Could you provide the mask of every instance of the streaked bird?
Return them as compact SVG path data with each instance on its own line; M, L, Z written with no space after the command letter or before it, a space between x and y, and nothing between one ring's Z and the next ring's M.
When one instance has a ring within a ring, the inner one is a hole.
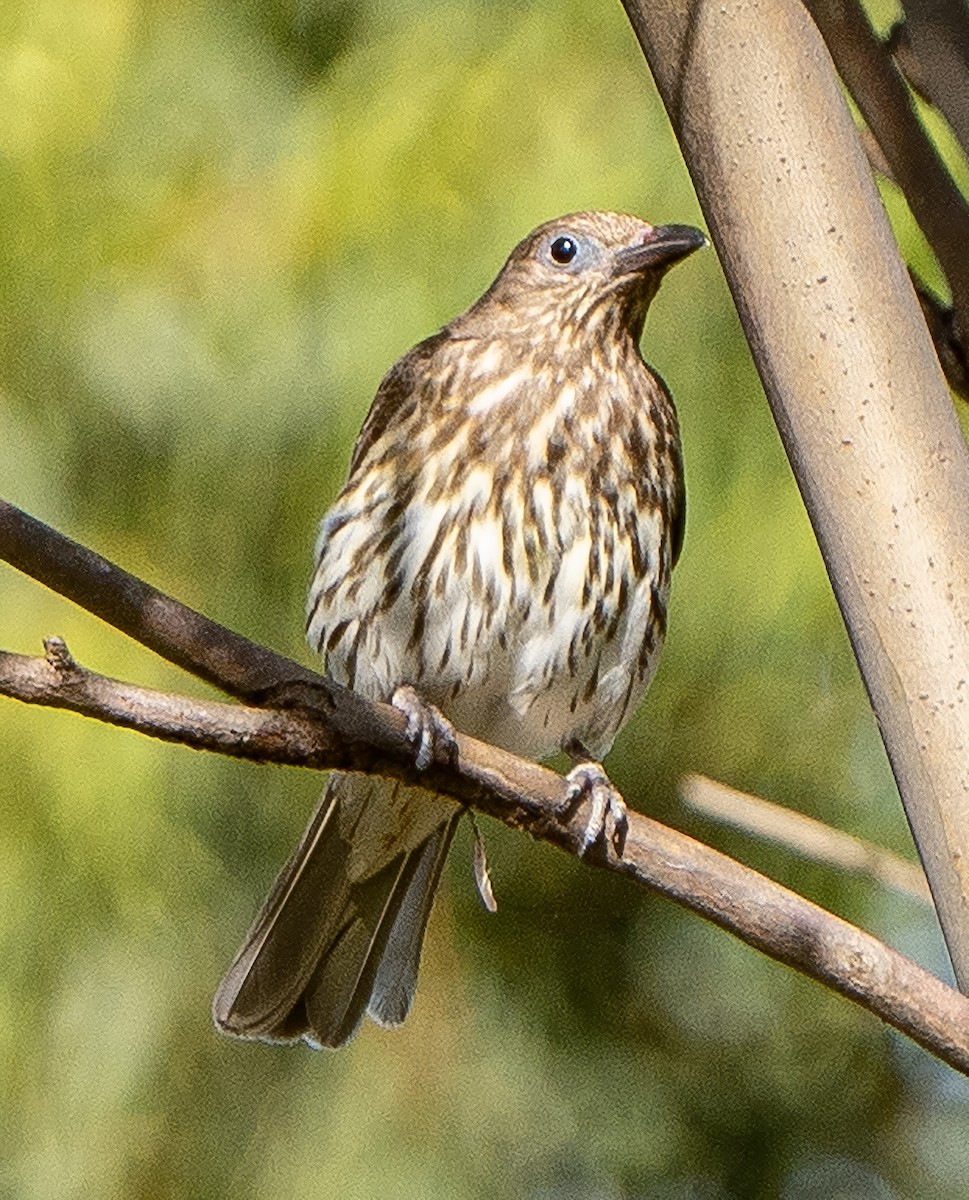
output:
M585 849L621 848L626 814L600 763L650 683L663 644L670 580L684 534L684 492L677 416L667 389L638 350L646 313L667 268L706 243L699 230L679 225L654 226L629 215L585 211L543 224L518 245L489 289L470 309L401 358L383 379L357 441L346 484L321 524L308 603L308 637L333 679L376 700L391 701L406 713L419 767L454 752L453 727L534 760L563 749L570 756L569 798L591 800ZM335 1047L349 1040L366 1014L387 1027L402 1023L413 1001L425 925L460 811L452 802L413 785L334 772L302 838L214 997L218 1028L233 1035Z

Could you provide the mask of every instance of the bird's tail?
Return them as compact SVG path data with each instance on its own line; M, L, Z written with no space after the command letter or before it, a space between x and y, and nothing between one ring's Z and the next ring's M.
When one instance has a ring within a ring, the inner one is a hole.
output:
M383 1025L399 1025L408 1013L416 985L422 941L441 872L460 812L455 805L425 790L374 777L333 773L296 851L284 867L242 947L218 988L213 1004L214 1021L223 1032L237 1036L282 1041L304 1038L313 1045L338 1047L352 1036L366 1012Z

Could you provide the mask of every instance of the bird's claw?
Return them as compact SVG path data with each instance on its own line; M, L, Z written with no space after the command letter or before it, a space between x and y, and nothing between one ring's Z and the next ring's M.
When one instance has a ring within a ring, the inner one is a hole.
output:
M406 737L415 749L415 765L419 771L426 770L435 760L453 764L457 761L458 751L455 728L435 706L424 702L411 685L401 685L395 690L391 703L407 718Z
M570 811L586 797L591 802L590 812L582 840L581 854L586 855L599 842L605 847L611 846L621 855L628 826L628 812L624 800L609 779L601 764L594 762L582 762L573 767L566 777L567 791L562 807L563 812Z

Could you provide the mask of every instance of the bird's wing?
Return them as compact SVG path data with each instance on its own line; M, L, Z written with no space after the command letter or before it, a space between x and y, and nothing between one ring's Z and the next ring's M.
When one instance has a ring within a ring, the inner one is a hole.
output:
M351 479L374 445L392 424L405 424L419 403L426 402L434 383L433 372L429 369L434 356L452 337L446 327L416 345L393 365L381 382L359 434L351 457L350 472Z

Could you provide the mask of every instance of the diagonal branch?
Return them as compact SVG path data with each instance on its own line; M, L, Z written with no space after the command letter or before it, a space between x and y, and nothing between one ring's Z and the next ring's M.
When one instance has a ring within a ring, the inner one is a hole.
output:
M954 309L945 305L927 289L910 268L913 285L942 368L949 386L963 402L969 403L969 336L961 335L956 326L956 313Z
M255 700L266 690L289 680L320 680L304 667L246 639L161 592L7 502L0 499L0 558L117 628L167 660L240 700Z
M969 9L963 0L904 0L905 19L894 27L888 41L888 48L913 88L937 107L946 118L965 154L969 155Z
M965 251L969 241L969 208L921 123L905 83L887 47L875 35L859 2L850 0L807 0L807 5L824 39L842 80L854 98L887 159L892 175L906 196L914 216L935 253L952 290L955 328L962 346L969 344L969 260Z
M95 675L77 665L60 639L48 639L46 660L0 652L0 693L28 702L64 708L185 745L255 760L316 768L337 767L416 779L402 715L388 705L373 704L204 618L10 506L0 505L0 558L31 565L48 586L55 580L92 612L147 632L137 639L184 664L198 660L201 677L255 693L251 680L259 679L267 700L261 708L174 696ZM728 930L752 946L856 1001L958 1070L969 1075L969 1000L884 943L717 851L633 811L622 853L587 861L661 893ZM428 786L580 857L586 814L582 809L563 817L564 781L553 772L460 734L458 763L432 765L419 779ZM212 645L231 650L225 661L194 642L202 629ZM26 544L39 527L44 553L30 553ZM145 611L154 615L149 622L137 619Z

